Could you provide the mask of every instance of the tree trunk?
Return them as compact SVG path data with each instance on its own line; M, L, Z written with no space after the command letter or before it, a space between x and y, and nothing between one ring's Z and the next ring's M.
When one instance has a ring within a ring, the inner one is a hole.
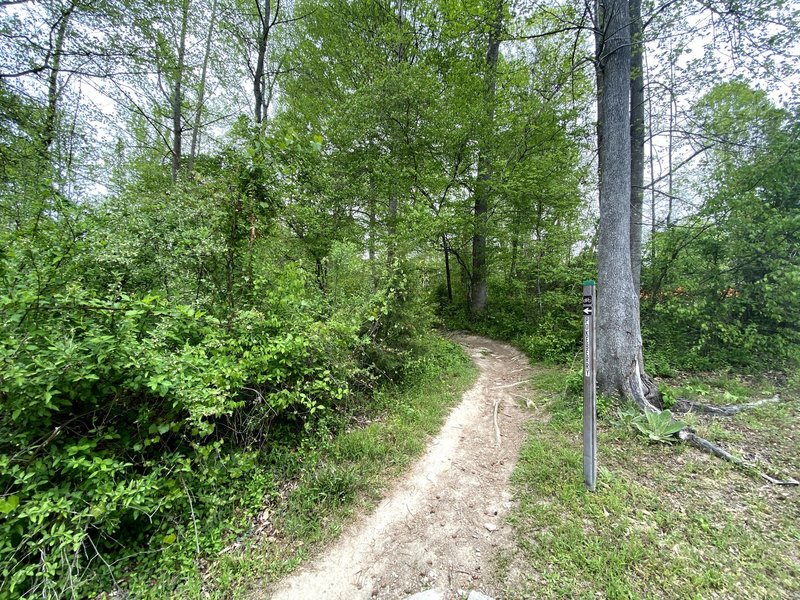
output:
M603 393L619 395L633 399L644 411L656 410L658 391L644 372L638 298L633 286L630 247L631 150L630 125L630 93L631 57L628 0L602 0L598 9L598 45L596 52L598 74L599 154L600 202L600 231L598 249L598 384Z
M255 4L257 9L259 20L259 36L257 42L257 55L256 66L253 81L253 88L255 108L255 122L259 124L266 118L267 107L265 105L265 83L264 79L267 48L271 26L271 0L266 0L262 11L261 0L255 0Z
M675 104L674 91L675 87L673 62L670 62L669 115L668 153L668 208L666 218L666 228L670 230L672 223L673 201L673 133L675 125ZM672 54L672 46L670 43L670 54Z
M181 28L178 52L178 58L172 100L173 143L172 152L172 178L173 182L177 181L181 169L182 149L182 105L183 101L182 88L185 64L185 54L188 23L189 0L184 0L182 4Z
M485 129L481 137L478 158L476 183L474 197L474 230L472 242L472 275L470 301L470 311L473 316L478 316L485 311L488 298L488 271L486 259L486 244L489 200L493 165L490 153L495 113L496 82L502 24L503 6L502 0L498 0L495 7L494 21L490 27L486 60L486 74L484 96L486 111L486 120Z
M387 265L390 273L392 273L396 255L397 241L397 231L398 203L397 190L392 189L388 204L387 221Z
M47 156L55 138L59 91L58 86L58 79L65 38L69 21L75 7L73 3L62 14L56 35L51 69L48 78L48 100L44 126L42 132L42 155Z
M204 57L198 91L198 99L194 123L192 130L191 148L187 168L190 173L193 169L195 159L199 150L200 131L205 94L208 65L216 17L217 5L217 0L213 0L212 5L208 33L206 41Z
M641 14L641 0L630 0L631 46L630 108L631 164L630 227L630 243L631 265L634 291L638 296L641 286L642 244L642 222L644 179L644 149L645 139L644 116L644 91L643 34Z
M448 304L452 304L453 300L452 289L451 272L450 268L449 251L448 242L446 234L442 234L443 251L444 255L445 269Z
M652 132L654 131L653 124L652 94L648 96L648 123L651 134L649 138L649 147L650 185L650 215L651 219L650 228L650 251L649 260L651 265L654 265L656 260L656 241L655 237L656 231L656 194L654 182L654 175L655 171L654 162L655 153ZM651 302L655 303L655 297L651 289Z

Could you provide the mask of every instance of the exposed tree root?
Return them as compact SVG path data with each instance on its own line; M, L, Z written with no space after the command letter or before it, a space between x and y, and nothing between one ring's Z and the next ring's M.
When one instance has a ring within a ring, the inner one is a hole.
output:
M688 427L678 432L679 439L701 450L733 464L750 473L755 473L763 479L774 485L793 486L799 486L800 482L790 477L784 480L777 479L760 470L754 465L734 456L719 446L695 434L693 430Z
M678 398L674 407L674 411L682 413L692 412L717 416L732 416L740 412L767 404L778 403L782 400L778 394L770 398L739 404L719 406L694 402L683 398Z
M501 400L500 398L495 400L493 410L493 421L495 437L496 445L499 448L501 444L501 435L498 420L498 410Z

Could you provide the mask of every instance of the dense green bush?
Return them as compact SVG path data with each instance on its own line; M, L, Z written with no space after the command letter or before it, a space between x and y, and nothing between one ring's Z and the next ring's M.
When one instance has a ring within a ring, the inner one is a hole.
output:
M345 227L329 230L328 237L304 238L276 219L271 194L285 193L280 186L304 187L291 179L314 160L314 150L292 136L278 144L261 143L248 153L224 155L198 178L172 186L150 185L144 176L98 206L76 206L41 186L28 189L31 201L17 220L0 231L0 558L0 598L86 596L112 589L133 563L154 556L185 562L188 548L204 551L219 542L219 527L231 521L235 511L256 511L275 490L271 471L275 449L301 446L304 435L337 425L387 371L399 380L425 348L421 333L429 330L430 310L413 283L413 263L375 274ZM261 153L282 154L283 177L271 177ZM346 479L320 487L349 494ZM306 212L320 206L309 197Z
M270 422L278 416L305 421L317 412L333 409L348 393L348 383L359 371L349 351L355 338L354 329L298 312L290 322L281 319L281 303L302 303L289 287L270 296L281 300L272 312L252 309L235 314L227 324L184 305L171 306L156 296L102 301L73 286L49 298L22 295L2 296L3 318L0 340L0 392L4 408L0 421L0 483L4 492L1 557L6 580L2 593L13 595L36 587L58 596L68 572L121 549L143 543L168 544L175 540L175 515L193 512L204 519L227 499L216 491L253 461L247 453L265 441Z

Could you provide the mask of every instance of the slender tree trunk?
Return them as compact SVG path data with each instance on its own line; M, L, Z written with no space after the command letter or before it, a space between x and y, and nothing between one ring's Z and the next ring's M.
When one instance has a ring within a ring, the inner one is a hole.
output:
M217 4L217 0L213 0L212 5L208 33L206 40L205 50L198 92L198 99L194 122L192 130L191 148L187 168L190 173L193 169L195 159L199 148L200 132L205 95L205 91L208 66L216 18Z
M55 139L59 92L58 83L65 39L70 18L75 7L74 4L70 4L66 11L62 13L56 34L51 67L48 78L47 110L45 114L45 121L42 133L42 156L47 156Z
M629 0L632 44L631 49L630 105L631 169L630 222L630 246L632 277L635 292L638 296L641 286L642 244L642 220L644 181L644 147L645 141L644 112L644 75L643 52L643 34L641 14L641 0Z
M391 274L396 257L397 241L396 237L397 231L398 203L397 190L392 188L388 204L387 221L387 265Z
M182 88L185 66L185 55L189 8L189 0L184 0L182 4L181 28L178 52L178 57L172 101L173 149L172 147L172 181L177 181L181 169L182 153L182 135L183 131L182 120L182 107L183 101Z
M253 87L255 110L255 122L259 124L267 117L267 106L265 106L265 71L266 55L271 26L271 0L266 0L262 10L261 0L255 0L255 3L259 18L259 34L257 42L257 53L256 66L253 81Z
M598 9L599 43L596 52L598 76L599 151L600 191L600 231L598 249L598 383L602 392L632 398L644 410L655 410L657 390L644 372L638 296L634 290L631 274L630 236L631 160L630 116L631 58L628 0L605 0Z
M494 19L490 27L486 60L486 74L484 94L484 101L486 109L486 120L485 129L481 137L478 155L477 174L474 196L474 230L472 242L472 276L470 302L470 311L473 316L477 316L485 312L488 298L488 274L486 245L489 201L493 166L491 155L492 135L494 126L497 70L504 5L502 0L497 0Z
M372 267L374 281L375 268L374 267L376 255L376 248L375 241L377 233L377 220L374 196L374 189L372 181L370 181L370 198L368 202L369 219L368 224L368 238L367 242L368 250L368 255L369 261Z
M673 203L673 135L675 114L674 83L674 70L672 62L670 62L670 82L669 126L668 149L668 208L666 218L666 228L669 229L672 223ZM670 43L670 50L672 53L672 47Z
M446 234L442 234L443 251L444 255L445 269L448 304L452 304L453 300L452 288L448 242Z
M541 282L542 266L543 254L544 254L542 230L543 222L543 203L540 197L537 201L537 218L535 227L536 243L536 296L538 301L539 315L540 321L543 317L543 298Z

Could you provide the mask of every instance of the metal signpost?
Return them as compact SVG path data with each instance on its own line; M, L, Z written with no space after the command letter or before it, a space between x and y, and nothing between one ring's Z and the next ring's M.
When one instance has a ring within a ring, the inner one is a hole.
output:
M583 302L582 306L584 330L584 375L583 384L584 396L583 419L583 468L585 485L589 491L595 491L597 468L596 403L596 372L595 355L596 349L595 334L596 290L595 280L588 280L583 282Z

